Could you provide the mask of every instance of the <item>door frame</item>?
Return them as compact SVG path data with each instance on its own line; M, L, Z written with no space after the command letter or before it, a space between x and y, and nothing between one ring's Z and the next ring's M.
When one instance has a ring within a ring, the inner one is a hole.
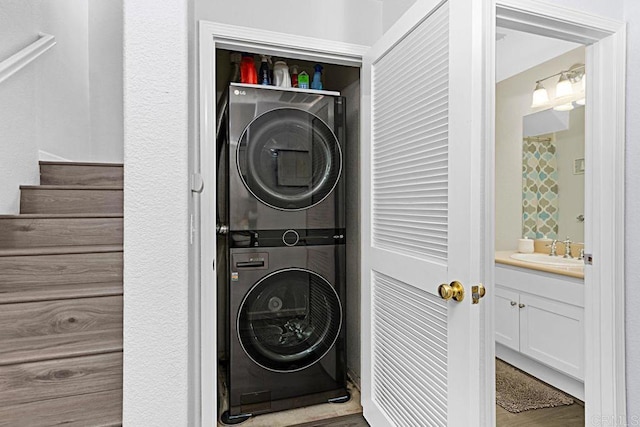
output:
M585 265L585 419L604 423L626 419L625 358L624 249L625 106L626 23L535 0L492 0L487 11L491 24L487 29L487 37L495 37L496 22L505 27L589 45L586 49L587 87L585 159L585 250L594 256L593 265ZM487 95L486 102L486 150L485 154L486 206L492 211L483 222L490 235L495 235L495 42L485 45ZM494 342L493 292L485 305L485 342ZM494 285L494 259L485 259L485 282ZM489 382L495 375L495 366L490 363L483 374ZM486 416L486 425L495 425L495 405ZM495 252L495 241L487 238L485 251L490 254ZM495 402L495 389L491 389L487 400Z
M312 61L361 67L363 55L370 47L364 46L270 31L199 20L198 27L198 70L196 107L198 119L192 152L193 170L192 187L194 202L192 228L194 235L194 258L198 264L194 269L194 293L199 300L195 305L198 327L193 349L194 357L193 381L195 385L194 402L192 406L194 420L198 420L198 425L209 427L217 425L217 354L216 270L212 266L216 258L216 224L202 219L216 218L216 83L215 50L219 48L240 51L258 52L279 56L291 56ZM214 359L216 363L203 363Z
M594 67L613 78L596 81L588 78L588 92L602 102L598 111L587 112L593 135L602 137L587 140L587 168L594 171L589 183L594 191L587 200L601 200L596 209L586 210L586 243L590 240L597 263L590 268L592 281L585 288L587 329L596 332L587 338L587 373L599 381L586 389L588 417L601 416L626 419L624 340L624 186L625 27L623 23L532 0L485 0L484 13L489 21L481 48L485 56L484 94L484 197L486 207L482 221L485 236L484 281L492 291L495 247L494 195L495 51L495 31L495 18L508 12L514 23L519 21L523 28L548 31L547 35L560 36L576 41L575 37L590 37L584 40L596 41L611 35L615 36L608 45L594 50ZM201 218L215 218L216 199L215 188L216 127L215 49L249 50L343 65L361 67L363 56L370 47L333 41L199 20L197 42L197 70L194 107L196 119L191 157L193 206L191 225L193 257L192 283L195 301L193 308L195 325L192 343L193 418L201 426L217 426L217 364L202 361L217 360L215 268L211 268L216 258L216 224ZM495 366L486 362L481 380L484 385L483 425L495 425ZM493 294L489 292L483 303L483 343L490 343L485 351L491 361L495 354L494 341ZM614 283L614 290L597 288L596 283Z

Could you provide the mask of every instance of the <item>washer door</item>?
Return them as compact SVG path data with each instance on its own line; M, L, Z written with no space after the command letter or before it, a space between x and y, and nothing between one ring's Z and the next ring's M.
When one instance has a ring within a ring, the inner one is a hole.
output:
M255 197L267 205L282 210L300 210L309 208L321 202L333 191L340 177L342 166L342 155L339 143L333 131L318 117L308 112L293 108L282 108L269 111L254 119L247 127L241 136L237 149L237 166L244 184Z
M260 280L245 297L239 309L237 330L240 342L245 352L254 362L266 369L279 372L293 372L309 367L321 359L332 347L339 335L342 322L342 309L340 301L333 287L321 276L309 270L297 269L285 269L273 273Z

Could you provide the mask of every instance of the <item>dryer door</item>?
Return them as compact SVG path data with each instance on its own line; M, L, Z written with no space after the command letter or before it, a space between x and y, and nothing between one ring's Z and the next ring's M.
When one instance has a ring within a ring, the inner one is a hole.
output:
M246 295L239 309L237 330L240 342L247 355L256 363L266 369L278 372L292 372L304 369L319 361L333 346L340 333L342 321L342 309L339 297L329 282L312 271L292 268L277 271L260 280Z
M254 196L267 205L282 210L300 210L309 208L321 202L333 191L340 177L342 166L342 155L340 145L334 133L324 121L309 112L293 108L281 108L266 112L253 120L246 128L241 136L237 149L237 166L243 183Z

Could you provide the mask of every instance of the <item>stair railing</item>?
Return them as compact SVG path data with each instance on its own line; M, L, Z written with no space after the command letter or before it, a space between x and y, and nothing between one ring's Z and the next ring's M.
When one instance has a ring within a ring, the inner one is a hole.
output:
M39 33L39 38L34 42L8 58L0 62L0 83L7 79L41 55L56 44L55 36L43 33Z

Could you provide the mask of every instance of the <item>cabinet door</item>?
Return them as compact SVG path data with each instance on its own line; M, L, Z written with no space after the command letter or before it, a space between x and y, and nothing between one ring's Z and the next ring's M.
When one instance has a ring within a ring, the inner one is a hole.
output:
M519 309L518 305L519 299L519 294L496 286L495 291L495 336L496 342L508 347L516 351L520 351L519 340Z
M580 380L584 379L584 312L582 308L526 294L520 294L520 303L524 305L520 310L520 349L522 353Z

